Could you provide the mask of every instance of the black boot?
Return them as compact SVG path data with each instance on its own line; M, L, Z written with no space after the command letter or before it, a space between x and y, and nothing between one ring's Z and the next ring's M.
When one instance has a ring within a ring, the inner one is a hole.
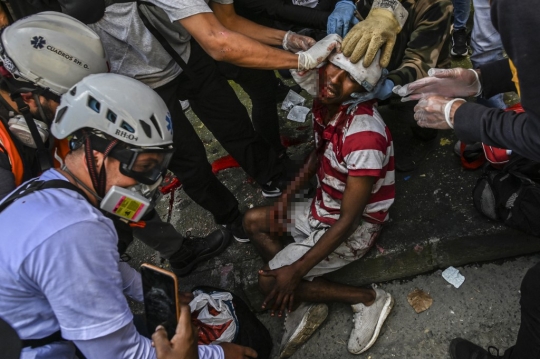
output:
M173 272L178 276L185 276L195 269L196 265L201 262L209 259L221 253L226 249L230 242L231 236L230 232L222 229L218 229L204 237L198 237L190 236L190 232L186 233L186 236L180 249L169 258L169 263Z
M449 352L452 359L485 359L502 358L502 356L499 356L499 352L497 348L491 346L486 350L479 346L467 340L460 338L456 338L451 341L449 348ZM497 354L490 354L494 352Z

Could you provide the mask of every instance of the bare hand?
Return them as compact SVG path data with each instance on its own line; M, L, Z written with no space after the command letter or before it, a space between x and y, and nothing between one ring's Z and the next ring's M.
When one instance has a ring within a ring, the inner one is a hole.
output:
M240 359L257 358L258 355L256 351L251 348L231 343L220 343L219 345L223 348L224 354L225 359Z
M461 97L476 96L480 92L481 87L477 73L473 70L460 68L446 69L431 68L428 72L429 77L423 78L403 86L398 86L394 87L393 92L403 97L402 101L418 100L429 95L437 95L447 97Z
M271 309L271 315L274 316L274 312L278 310L278 315L280 318L285 310L292 311L294 303L294 292L302 279L302 277L296 267L292 265L289 265L273 270L260 270L258 275L269 277L274 277L275 281L274 287L266 297L262 305L262 309L266 309L269 303L274 299L274 303Z
M158 326L152 337L152 344L156 350L156 355L158 359L199 359L197 342L198 338L197 329L191 324L191 318L190 307L186 305L181 305L180 308L181 313L178 319L178 323L174 337L169 341L167 337L167 333L164 327Z

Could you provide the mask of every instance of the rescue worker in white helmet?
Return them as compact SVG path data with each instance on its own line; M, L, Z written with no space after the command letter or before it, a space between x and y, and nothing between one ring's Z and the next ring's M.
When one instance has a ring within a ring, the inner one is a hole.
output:
M69 150L66 141L59 141L48 134L50 125L62 96L76 83L88 75L108 72L109 68L105 51L99 38L95 32L79 21L67 15L56 12L43 12L17 21L3 30L0 36L0 58L3 64L1 69L3 86L9 90L24 118L19 118L15 121L5 122L6 137L15 138L36 148L33 152L37 155L30 178L53 166L52 155L56 152L61 159ZM135 226L131 226L119 220L114 220L120 238L119 250L122 254L135 236L161 254L162 258L169 259L172 268L178 276L185 275L192 271L198 263L222 252L230 242L230 234L224 230L216 230L205 238L190 237L185 239L168 223L163 223L155 211L148 211L142 221ZM59 167L60 163L54 160L54 166ZM12 168L20 168L12 165L17 161L11 161ZM45 135L49 137L47 142Z
M51 129L52 135L60 139L69 138L71 150L63 159L62 169L49 169L36 179L22 185L0 204L0 225L2 229L0 261L0 316L15 329L23 341L22 358L74 358L76 346L86 358L155 358L155 351L150 340L138 334L125 295L139 301L143 300L140 275L125 262L120 262L114 225L101 211L107 211L126 218L136 219L148 209L157 185L165 172L173 152L169 113L165 104L153 90L136 80L116 74L99 74L86 77L74 86L63 96ZM223 356L222 346L203 346L198 350L202 357L207 352Z

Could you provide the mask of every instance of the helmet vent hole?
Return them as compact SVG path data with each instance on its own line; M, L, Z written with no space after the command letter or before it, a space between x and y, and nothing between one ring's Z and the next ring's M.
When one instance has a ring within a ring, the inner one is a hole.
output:
M90 108L97 113L101 112L100 111L101 104L94 98L90 96L89 97L87 105Z
M139 120L139 122L144 132L148 138L152 138L152 130L150 125L144 121L143 120Z
M162 139L163 137L163 136L161 132L160 127L158 124L158 122L153 114L150 118L150 120L154 126L154 127L158 133L158 134Z
M128 122L122 121L122 122L120 127L125 130L131 133L135 133L135 132L134 128L127 123Z
M55 123L59 123L62 119L66 112L68 107L66 106L57 111L56 116L54 121Z
M74 87L70 90L70 95L75 96L77 92L77 88L76 86Z
M115 113L110 110L108 110L107 113L106 117L107 119L108 120L114 124L116 122L117 116Z

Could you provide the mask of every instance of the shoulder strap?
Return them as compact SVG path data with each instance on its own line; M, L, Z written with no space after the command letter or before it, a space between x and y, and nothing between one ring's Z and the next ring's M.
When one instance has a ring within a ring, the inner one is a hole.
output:
M63 338L62 337L60 329L59 331L55 332L52 334L44 338L38 339L34 339L22 340L22 346L23 348L28 347L35 348L61 341L67 341Z
M88 201L88 197L82 190L71 183L67 181L63 180L55 180L43 181L35 179L21 186L14 192L9 196L4 199L0 205L0 212L1 212L16 200L32 193L36 191L53 188L59 188L71 190L76 192L80 194Z
M182 58L174 49L162 34L152 25L148 19L144 14L140 8L140 5L154 6L154 4L144 1L137 1L138 14L146 27L159 42L162 46L176 62L182 69L191 80L195 79L194 75L186 63Z

